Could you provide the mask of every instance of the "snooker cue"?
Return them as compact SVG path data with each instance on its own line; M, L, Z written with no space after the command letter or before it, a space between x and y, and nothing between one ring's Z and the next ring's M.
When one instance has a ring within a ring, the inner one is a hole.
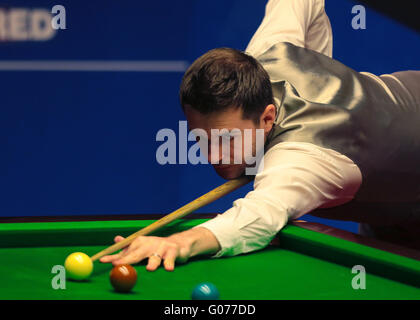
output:
M247 175L239 178L231 180L223 184L171 213L158 220L146 227L132 234L123 240L99 252L91 257L92 262L106 255L111 254L129 245L136 237L147 235L163 227L173 221L179 219L208 204L237 189L251 181L253 179Z

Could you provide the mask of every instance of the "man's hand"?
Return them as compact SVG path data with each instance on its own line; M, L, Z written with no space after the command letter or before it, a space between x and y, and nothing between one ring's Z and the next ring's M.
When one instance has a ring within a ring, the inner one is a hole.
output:
M141 236L137 237L130 245L117 254L105 256L99 260L104 263L112 263L113 265L128 264L134 264L148 258L148 263L146 269L149 271L154 271L163 263L164 268L168 271L173 271L175 267L175 262L184 263L191 257L200 254L217 252L220 248L216 239L210 231L201 227L175 234L169 237ZM121 236L117 236L113 241L119 242L125 239Z

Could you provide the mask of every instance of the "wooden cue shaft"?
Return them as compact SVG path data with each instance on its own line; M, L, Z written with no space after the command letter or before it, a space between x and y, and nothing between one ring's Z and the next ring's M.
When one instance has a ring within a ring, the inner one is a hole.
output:
M92 256L90 260L94 261L106 255L111 254L129 245L135 238L149 234L161 228L175 220L181 218L206 205L237 189L251 181L253 179L247 175L227 182L212 190L173 212L156 221L148 226L132 234L123 240L107 248Z

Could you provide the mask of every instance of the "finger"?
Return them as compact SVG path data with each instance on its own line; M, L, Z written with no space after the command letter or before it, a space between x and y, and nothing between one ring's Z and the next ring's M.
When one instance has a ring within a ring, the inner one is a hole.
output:
M103 263L109 263L121 258L123 256L124 252L122 252L112 255L107 255L100 258L99 261Z
M175 248L170 248L166 253L164 260L164 266L165 270L169 271L173 271L175 267L175 261L178 255L178 250Z
M160 265L167 249L167 244L164 242L162 242L159 247L154 253L154 255L151 255L149 258L148 263L146 267L146 270L151 271L153 271L157 269Z
M119 242L125 239L125 238L119 235L118 235L114 238L114 242L118 243Z
M114 238L114 242L116 243L120 242L125 239L125 238L119 235ZM128 249L131 246L129 245L125 246L127 247L122 248L122 252L125 253Z
M120 258L127 250L128 247L124 247L121 252L118 253L113 255L109 255L102 257L101 257L99 261L103 263L108 263ZM125 239L125 238L119 235L118 235L114 238L114 242L117 243Z
M134 264L139 262L146 258L147 258L147 253L142 248L138 248L137 250L129 252L124 253L120 258L113 261L112 262L115 267L115 265L126 264Z
M163 260L159 257L155 256L150 256L148 262L147 267L146 265L146 270L151 271L155 271L160 265L162 261Z
M123 249L120 255L111 261L113 265L128 264L133 264L141 261L147 257L147 255L142 248L144 241L148 237L137 237L131 244ZM115 239L115 241L120 241L125 238L118 236Z
M138 248L142 247L143 246L147 243L148 237L139 236L134 240L131 243L128 247L125 247L127 253L129 253L138 250Z

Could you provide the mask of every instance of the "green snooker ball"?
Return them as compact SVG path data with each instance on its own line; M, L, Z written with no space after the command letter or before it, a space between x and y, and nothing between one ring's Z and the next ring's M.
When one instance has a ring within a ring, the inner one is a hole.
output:
M89 256L81 252L76 252L69 255L66 259L64 265L66 272L66 276L70 279L74 280L78 280L78 281L87 279L91 274L93 270L93 262Z
M219 298L219 292L215 285L211 283L205 282L207 283L202 283L197 285L194 289L192 293L192 299L195 300L218 300Z

